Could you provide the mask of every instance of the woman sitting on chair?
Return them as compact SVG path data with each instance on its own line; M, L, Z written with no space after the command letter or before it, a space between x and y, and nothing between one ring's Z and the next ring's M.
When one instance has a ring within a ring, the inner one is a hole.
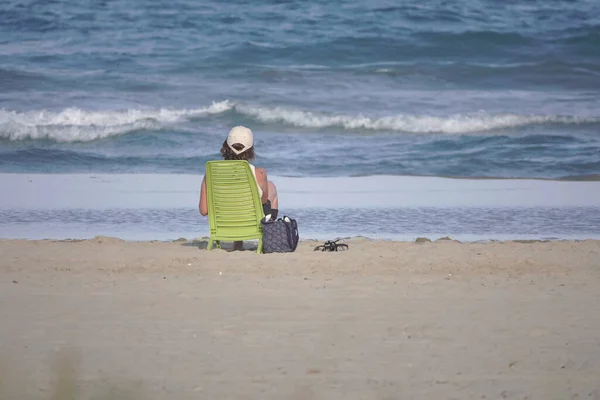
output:
M245 160L250 163L254 158L253 135L251 129L241 126L236 126L230 130L227 138L224 142L220 151L225 160ZM278 201L277 190L274 184L267 179L267 174L264 168L257 168L249 164L256 180L259 194L263 206L263 210L265 215L271 214L271 219L276 219L278 212ZM208 210L206 188L206 182L204 177L201 187L199 206L200 214L204 216L208 215ZM234 250L243 249L242 242L236 242L234 245Z

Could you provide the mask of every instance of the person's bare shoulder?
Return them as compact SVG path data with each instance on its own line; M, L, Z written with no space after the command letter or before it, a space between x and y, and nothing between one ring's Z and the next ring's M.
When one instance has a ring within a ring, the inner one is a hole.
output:
M256 178L259 185L262 189L264 194L265 193L267 189L268 181L266 170L263 168L255 168Z
M266 170L264 168L256 167L255 166L255 171L257 175L258 177L258 175L262 176L266 176Z

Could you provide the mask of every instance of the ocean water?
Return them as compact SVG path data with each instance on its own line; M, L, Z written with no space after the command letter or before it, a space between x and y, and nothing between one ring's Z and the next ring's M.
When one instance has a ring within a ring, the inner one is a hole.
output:
M326 179L364 185L383 176L449 177L465 179L504 178L582 181L580 196L593 196L600 182L600 1L590 0L532 2L524 0L501 2L486 0L409 2L341 0L337 2L259 0L255 1L130 0L76 1L3 0L0 4L0 174L203 174L205 161L219 158L220 147L230 127L241 123L255 131L256 165L264 166L283 188L293 188L298 179ZM427 233L433 225L417 215L436 215L431 220L467 221L470 214L481 211L473 224L445 224L439 231L473 235L590 236L600 234L596 217L600 200L581 209L565 202L547 221L540 217L527 230L504 224L511 212L536 212L514 203L505 214L484 213L479 206L458 208L443 202L408 219L408 226L401 223L406 206L399 197L372 228L364 229L373 209L371 199L360 200L353 215L338 215L340 207L294 209L308 225L312 214L327 215L313 231L327 237L343 233L388 237ZM42 218L39 207L28 208L0 201L2 237L36 236L16 229L22 223L51 238L66 234L51 228L57 217L62 225L82 219L66 212ZM572 189L568 186L536 187L536 196ZM74 237L91 234L90 221L67 232ZM158 222L136 228L137 236L161 226ZM108 218L105 232L120 233ZM23 189L4 183L4 193ZM282 197L290 202L292 190L282 190ZM392 192L399 181L391 179L388 186ZM187 209L191 217L197 198ZM366 181L345 180L365 176ZM79 203L77 210L89 210Z
M426 177L389 176L295 178L274 176L279 188L282 214L297 218L302 239L326 239L357 236L411 241L420 235L435 239L447 236L460 240L538 239L543 240L600 238L600 186L595 182L576 182L533 180L475 180ZM133 240L171 240L183 237L188 239L207 236L209 232L207 218L200 218L197 208L198 187L203 177L196 175L161 174L0 174L0 179L7 190L0 200L0 237L40 239L89 238L99 235L113 236Z

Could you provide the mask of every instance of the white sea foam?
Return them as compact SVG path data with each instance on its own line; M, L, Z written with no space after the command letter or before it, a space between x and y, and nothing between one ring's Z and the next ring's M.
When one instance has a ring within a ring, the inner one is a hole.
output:
M469 115L434 116L420 115L395 115L376 118L362 115L345 115L331 114L277 107L258 107L226 100L205 107L193 109L171 109L167 108L89 111L76 108L69 108L59 112L41 111L18 112L0 109L0 138L13 140L36 139L49 139L62 142L90 141L142 130L158 130L164 126L191 119L232 111L263 123L274 123L312 129L325 128L335 128L347 130L388 131L419 134L424 133L458 134L481 133L530 125L554 123L567 124L600 123L600 118L596 117L589 118L572 116L540 115L521 115L511 114L495 115L484 113Z
M292 178L273 175L271 179L276 183L281 203L288 209L313 208L373 208L424 207L455 208L459 207L497 208L516 207L521 208L550 207L600 207L600 182L576 182L516 179L456 179L436 177L388 176ZM183 208L192 207L198 203L198 188L202 179L202 174L185 175L169 174L8 174L1 173L0 180L7 195L0 196L0 209L72 209L87 208L96 209L119 208Z
M280 123L309 128L321 128L336 127L351 130L375 130L394 131L410 133L438 133L457 134L483 132L524 126L536 124L553 123L571 124L600 122L599 118L586 118L567 116L541 115L519 115L513 114L493 115L482 113L471 115L453 115L445 117L418 115L399 115L375 118L359 115L355 116L345 115L334 115L274 107L255 107L243 105L235 105L236 111L265 123Z
M387 239L413 240L418 236L437 237L449 235L460 240L501 239L531 239L547 237L579 239L599 238L598 229L594 222L595 210L585 210L600 207L600 183L529 180L476 180L427 177L389 176L314 178L292 178L269 176L277 184L280 204L287 214L298 218L303 238L327 238L362 235ZM134 240L170 240L180 237L194 237L208 235L208 222L195 211L202 175L200 171L192 175L152 174L0 174L0 179L4 192L0 199L0 238L56 239L93 237L100 234ZM507 221L504 217L517 212L528 220ZM443 219L442 223L433 227L429 222ZM164 224L167 216L170 223Z
M120 135L143 129L150 130L160 129L163 125L175 123L186 119L225 112L234 106L230 101L215 102L208 107L192 109L138 109L89 111L76 108L69 108L60 112L40 111L19 112L0 109L0 138L13 140L34 139L49 139L62 142L89 141Z

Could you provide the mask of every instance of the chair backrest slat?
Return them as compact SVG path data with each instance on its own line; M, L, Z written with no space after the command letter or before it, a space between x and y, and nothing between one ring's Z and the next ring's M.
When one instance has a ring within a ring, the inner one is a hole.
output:
M247 161L209 161L206 165L206 178L208 213L211 236L225 240L251 235L261 234L261 227L260 220L264 217L255 177Z

